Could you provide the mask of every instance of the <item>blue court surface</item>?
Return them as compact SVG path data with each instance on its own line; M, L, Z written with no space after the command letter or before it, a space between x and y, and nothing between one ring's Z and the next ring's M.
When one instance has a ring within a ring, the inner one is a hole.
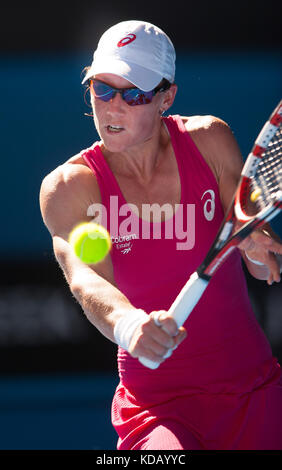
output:
M0 379L0 450L108 450L116 448L117 435L112 427L110 418L112 397L116 386L118 382L117 378L109 374L85 374L85 375L13 377Z

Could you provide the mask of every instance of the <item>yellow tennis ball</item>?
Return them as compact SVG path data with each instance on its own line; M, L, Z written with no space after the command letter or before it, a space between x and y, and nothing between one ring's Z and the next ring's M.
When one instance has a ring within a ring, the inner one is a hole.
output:
M98 263L104 259L109 252L111 248L111 239L109 234L106 229L102 226L96 223L91 222L89 223L83 223L75 227L70 234L69 238L69 242L73 249L75 253L84 263L89 264L94 264Z
M251 193L250 198L252 202L255 202L257 200L261 193L261 189L259 188L256 189Z

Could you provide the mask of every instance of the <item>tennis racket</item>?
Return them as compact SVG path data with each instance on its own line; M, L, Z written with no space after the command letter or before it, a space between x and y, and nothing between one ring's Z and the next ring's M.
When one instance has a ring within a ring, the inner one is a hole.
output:
M171 306L168 312L175 320L179 328L183 325L206 289L211 278L232 252L251 232L277 216L282 209L282 101L281 101L261 130L245 163L241 173L240 180L231 203L214 241L202 264L191 276ZM152 369L156 369L159 364L142 357L138 359L142 364ZM237 231L233 229L238 220L242 225Z

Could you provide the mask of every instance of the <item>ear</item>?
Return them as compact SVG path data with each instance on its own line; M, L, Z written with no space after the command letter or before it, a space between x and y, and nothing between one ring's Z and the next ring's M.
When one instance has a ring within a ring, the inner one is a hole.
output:
M178 88L176 84L172 84L168 90L163 93L163 98L161 106L161 111L164 112L168 110L173 104L177 91Z

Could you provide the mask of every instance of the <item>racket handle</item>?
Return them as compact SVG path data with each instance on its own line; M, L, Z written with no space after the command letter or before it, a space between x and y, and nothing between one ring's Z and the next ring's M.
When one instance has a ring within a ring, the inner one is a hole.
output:
M207 286L209 281L198 276L197 272L194 272L190 277L188 281L180 292L171 306L168 312L174 319L176 321L178 328L183 325L198 302L203 294Z
M208 280L202 278L198 276L197 271L191 275L191 276L167 312L173 317L177 324L178 328L183 325L203 294L208 284ZM139 361L145 366L152 369L156 369L160 364L156 362L150 360L146 358L140 357ZM169 357L171 354L170 350L165 357Z

